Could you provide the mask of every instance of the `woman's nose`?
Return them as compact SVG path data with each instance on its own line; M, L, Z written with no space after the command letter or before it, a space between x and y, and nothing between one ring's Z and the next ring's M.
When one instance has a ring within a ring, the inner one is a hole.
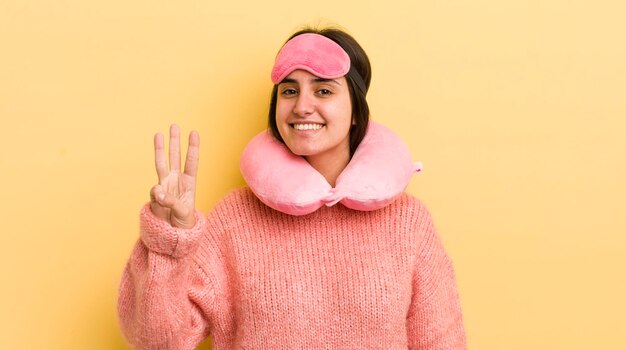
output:
M315 102L312 97L305 93L302 93L298 95L293 111L296 115L301 116L307 116L313 113L315 106Z

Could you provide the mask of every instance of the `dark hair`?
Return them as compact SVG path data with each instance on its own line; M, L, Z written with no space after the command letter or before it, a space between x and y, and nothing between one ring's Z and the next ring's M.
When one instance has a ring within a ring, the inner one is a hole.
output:
M359 74L365 85L365 91L361 91L358 86L353 77L348 73L345 77L348 83L351 101L353 126L352 124L350 131L350 156L352 156L365 135L369 120L369 107L366 98L366 93L369 88L371 77L371 67L370 62L364 50L353 37L340 29L332 28L318 29L310 28L306 28L293 34L287 41L299 35L307 33L313 33L325 36L335 42L343 48L350 58L351 64L351 68ZM268 116L268 122L272 135L283 144L284 142L278 130L276 122L277 88L277 84L273 86Z

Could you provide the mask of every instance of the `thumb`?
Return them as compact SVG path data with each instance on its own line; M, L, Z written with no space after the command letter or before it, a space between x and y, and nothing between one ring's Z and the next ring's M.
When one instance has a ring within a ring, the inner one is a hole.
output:
M164 194L159 184L151 188L150 193L150 207L153 214L160 218L164 219L168 219L169 215L169 209L163 204Z
M151 200L155 202L161 206L173 210L180 209L180 205L178 199L173 195L167 192L162 189L161 185L155 185L151 192Z
M152 203L158 203L156 204L166 207L170 208L164 204L164 202L166 195L161 186L162 185L157 185L153 186L150 192L150 199Z
M194 211L189 208L179 199L174 195L164 191L160 185L153 186L151 193L151 197L155 203L164 208L171 209L171 214L170 223L175 226L186 228L193 227L195 223Z

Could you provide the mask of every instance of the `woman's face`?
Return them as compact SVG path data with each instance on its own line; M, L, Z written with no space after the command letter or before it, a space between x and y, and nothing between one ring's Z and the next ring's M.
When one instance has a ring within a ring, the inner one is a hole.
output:
M296 70L287 76L278 86L277 94L276 123L280 134L288 148L296 155L305 156L310 162L310 157L319 157L324 160L343 159L349 158L349 136L352 112L349 88L345 77L334 79L323 79L303 70Z

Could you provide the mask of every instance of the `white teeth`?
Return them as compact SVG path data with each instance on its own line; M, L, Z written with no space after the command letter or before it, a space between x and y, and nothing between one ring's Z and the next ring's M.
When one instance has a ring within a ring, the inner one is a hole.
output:
M322 128L324 126L321 124L293 124L293 127L297 130L318 130Z

